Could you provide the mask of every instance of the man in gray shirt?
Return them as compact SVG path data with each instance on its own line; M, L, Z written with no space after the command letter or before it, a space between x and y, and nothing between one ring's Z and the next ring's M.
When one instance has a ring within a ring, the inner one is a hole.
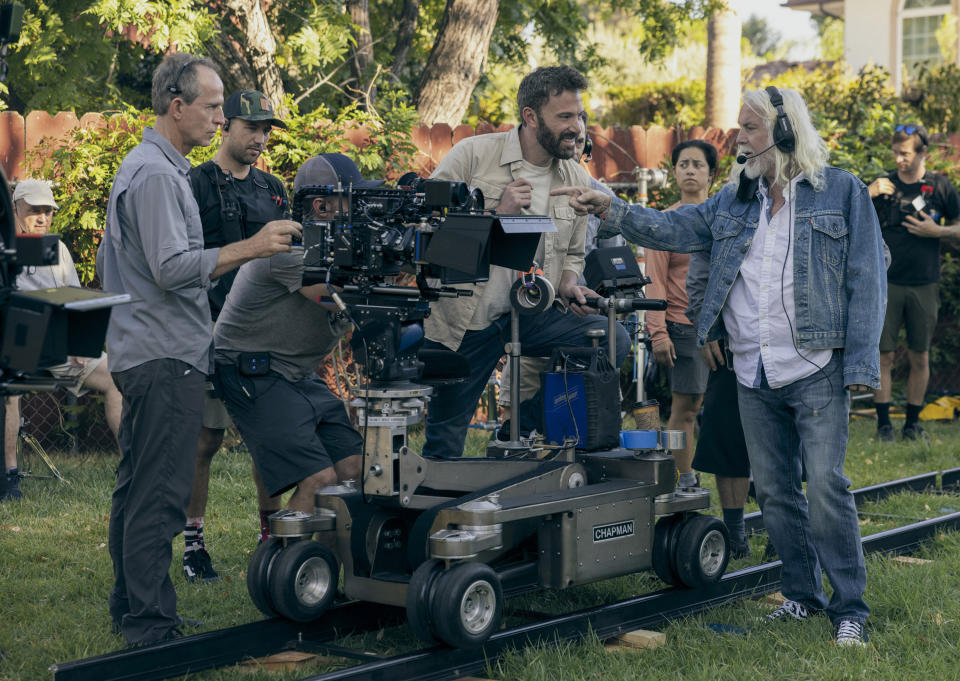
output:
M251 452L267 493L273 496L295 487L286 508L309 513L313 510L315 490L348 479L356 479L360 475L362 438L352 425L343 402L334 395L315 371L349 326L319 302L329 293L326 284L303 285L303 248L295 247L292 252L249 263L240 269L215 326L216 365L215 386ZM322 154L306 161L295 176L294 189L318 185L368 186L350 160L341 154ZM315 198L314 207L324 200Z
M133 303L113 309L107 335L113 378L123 397L120 435L121 458L111 508L109 542L115 581L110 597L110 609L115 631L122 632L129 645L149 644L179 637L176 595L168 573L172 555L171 541L183 528L191 486L202 413L203 386L211 366L211 333L207 291L217 277L249 260L289 250L300 226L290 221L278 221L249 239L217 249L204 249L202 225L187 175L191 165L185 156L196 146L208 146L222 122L222 83L212 62L181 53L167 56L153 74L152 95L156 126L144 129L143 141L126 156L115 178L108 203L105 233L98 252L98 269L105 290L132 294Z

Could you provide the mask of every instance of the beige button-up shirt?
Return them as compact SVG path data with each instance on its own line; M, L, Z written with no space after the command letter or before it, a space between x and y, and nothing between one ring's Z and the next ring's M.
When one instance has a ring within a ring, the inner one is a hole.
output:
M441 161L431 178L464 182L483 191L486 209L497 209L504 187L518 178L522 160L522 152L519 140L519 127L505 132L485 134L465 139L456 144ZM558 231L544 234L544 262L542 266L544 276L558 289L563 269L579 274L583 271L587 216L577 217L565 196L550 196L547 211ZM458 349L486 286L486 281L473 284L456 285L461 289L474 291L471 297L443 298L431 304L431 315L425 321L426 337L452 350ZM590 186L590 176L575 160L553 159L551 189L570 186Z

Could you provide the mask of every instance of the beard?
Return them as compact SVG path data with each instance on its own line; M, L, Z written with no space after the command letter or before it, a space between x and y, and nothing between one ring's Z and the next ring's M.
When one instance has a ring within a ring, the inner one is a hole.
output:
M776 158L773 150L764 153L751 158L747 159L743 166L746 176L751 179L757 179L773 169ZM742 148L737 153L746 153Z
M536 138L541 147L554 157L563 160L573 158L576 152L576 145L567 148L560 145L564 140L576 140L577 133L566 132L559 135L555 135L550 131L541 115L538 112L538 125L536 133Z

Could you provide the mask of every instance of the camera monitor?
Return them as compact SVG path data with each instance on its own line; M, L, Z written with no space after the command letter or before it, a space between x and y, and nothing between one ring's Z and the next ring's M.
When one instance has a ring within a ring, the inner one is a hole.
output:
M3 324L2 346L0 350L0 364L8 368L27 373L66 362L68 356L98 357L103 349L111 306L131 301L129 294L112 294L75 287L11 292Z
M544 216L501 216L486 214L448 214L444 225L432 235L425 256L426 261L441 268L441 281L445 284L474 282L488 279L490 264L523 271L529 270L542 234L558 231L552 220Z

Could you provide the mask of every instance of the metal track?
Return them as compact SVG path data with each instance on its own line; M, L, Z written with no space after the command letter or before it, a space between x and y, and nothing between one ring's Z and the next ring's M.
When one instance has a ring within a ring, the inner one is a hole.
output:
M603 640L625 631L655 626L669 620L695 614L727 602L778 590L780 579L780 561L728 573L718 583L696 590L670 589L498 632L478 651L455 650L440 646L394 657L366 662L303 681L442 681L480 672L507 650L538 641L559 642L581 638L590 630ZM56 681L154 681L234 664L287 649L296 649L367 660L371 656L332 645L334 640L351 632L368 631L400 623L406 618L403 609L377 604L356 602L336 607L315 623L297 623L277 618L210 632L152 646L133 649L50 666ZM862 538L865 552L906 553L942 531L960 529L960 511ZM919 491L936 487L938 473L930 473L854 490L857 505L903 491ZM943 488L960 484L960 468L942 472Z

